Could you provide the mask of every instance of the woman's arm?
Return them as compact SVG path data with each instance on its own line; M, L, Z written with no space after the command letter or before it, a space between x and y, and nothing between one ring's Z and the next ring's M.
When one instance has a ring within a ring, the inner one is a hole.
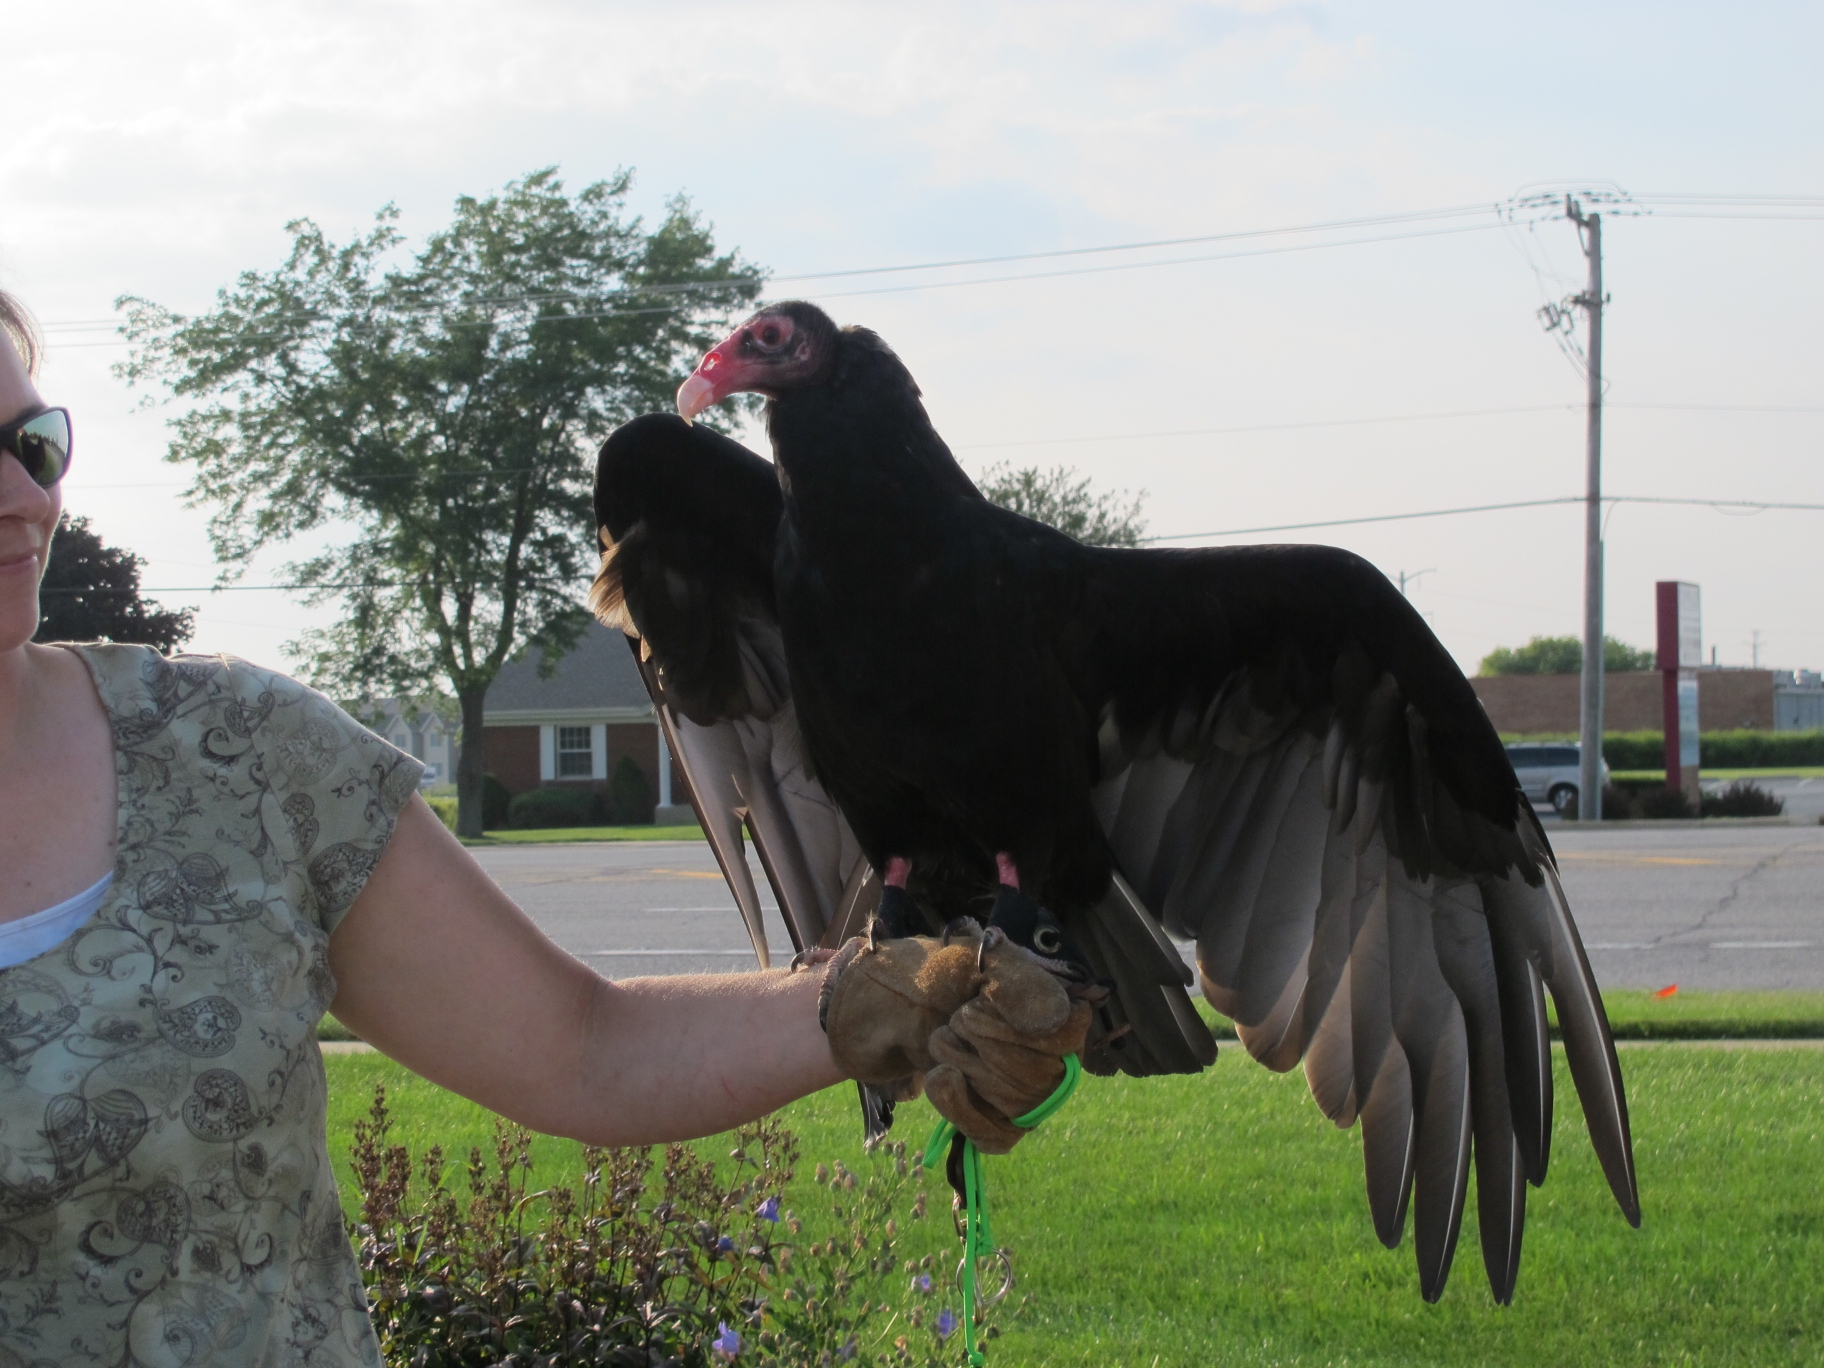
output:
M689 976L610 983L549 941L488 877L419 796L413 796L364 889L330 938L330 964L339 989L331 1011L364 1039L415 1072L533 1129L599 1144L640 1144L715 1134L841 1079L816 1018L822 970Z

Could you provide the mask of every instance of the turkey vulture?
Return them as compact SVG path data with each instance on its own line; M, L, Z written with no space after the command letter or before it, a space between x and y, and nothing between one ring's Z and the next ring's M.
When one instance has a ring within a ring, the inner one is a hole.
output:
M1340 1127L1362 1121L1367 1188L1377 1235L1397 1246L1411 1203L1422 1295L1441 1296L1458 1236L1473 1152L1483 1257L1495 1299L1510 1301L1520 1254L1526 1184L1546 1177L1553 1108L1545 990L1552 992L1587 1125L1613 1194L1632 1225L1640 1214L1623 1085L1605 1013L1545 836L1470 685L1417 613L1373 566L1342 549L1297 545L1175 550L1093 548L985 501L930 423L910 372L875 332L837 326L814 305L766 307L709 353L678 393L680 417L648 414L619 428L601 448L594 499L604 552L591 606L636 640L646 682L763 965L767 949L741 839L751 837L795 945L836 944L861 927L880 900L879 872L911 870L906 892L932 929L992 901L1002 855L1114 993L1083 1061L1096 1072L1197 1072L1216 1054L1171 936L1194 940L1202 991L1258 1060L1279 1071L1302 1062L1317 1104ZM763 394L774 464L689 419L737 391Z

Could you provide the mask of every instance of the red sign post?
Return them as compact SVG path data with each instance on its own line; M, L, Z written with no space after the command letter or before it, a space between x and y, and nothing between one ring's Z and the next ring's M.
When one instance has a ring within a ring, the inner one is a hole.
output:
M1701 610L1699 585L1663 580L1656 585L1657 631L1657 665L1663 681L1664 754L1667 786L1682 791L1696 809L1700 801L1699 770L1698 667L1701 663Z

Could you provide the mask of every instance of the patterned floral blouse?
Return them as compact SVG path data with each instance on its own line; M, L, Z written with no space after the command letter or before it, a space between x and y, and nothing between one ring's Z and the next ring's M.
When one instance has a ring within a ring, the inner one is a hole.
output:
M309 688L232 658L162 657L147 647L80 646L112 725L119 781L118 861L102 906L63 943L0 973L0 1368L99 1364L111 1368L199 1368L203 1365L379 1365L326 1147L326 1081L315 1028L336 990L327 962L327 937L363 887L422 769Z

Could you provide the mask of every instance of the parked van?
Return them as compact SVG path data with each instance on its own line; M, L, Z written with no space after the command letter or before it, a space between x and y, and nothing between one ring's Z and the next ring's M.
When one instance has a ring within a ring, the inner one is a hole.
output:
M1521 743L1508 745L1506 749L1524 794L1534 803L1547 803L1561 815L1577 801L1581 769L1581 749L1577 744ZM1606 786L1609 781L1609 768L1605 760L1600 767L1602 783Z

